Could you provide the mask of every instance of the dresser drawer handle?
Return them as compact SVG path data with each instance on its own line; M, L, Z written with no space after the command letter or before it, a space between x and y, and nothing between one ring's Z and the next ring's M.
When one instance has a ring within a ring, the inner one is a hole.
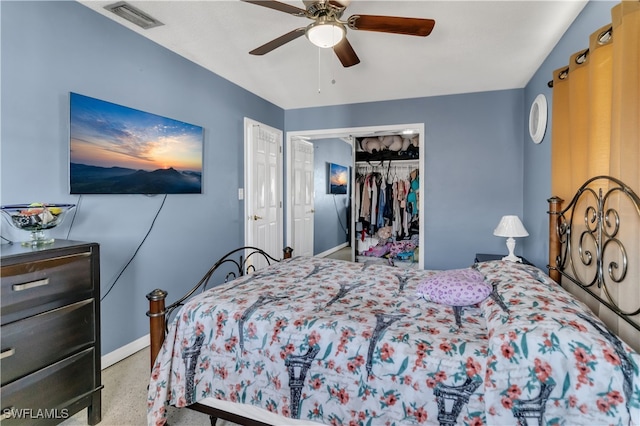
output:
M0 360L3 359L13 356L15 353L15 348L8 348L10 349L3 350L0 354Z
M49 283L49 278L44 278L46 279L37 280L21 284L14 284L12 287L13 291L22 291L33 288L42 286L50 284Z

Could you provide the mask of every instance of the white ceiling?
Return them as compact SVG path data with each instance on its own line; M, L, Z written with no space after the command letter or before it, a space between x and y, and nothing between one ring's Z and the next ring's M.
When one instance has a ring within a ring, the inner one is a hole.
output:
M343 20L354 14L387 15L436 19L434 31L427 38L392 34L348 30L348 39L361 60L360 64L344 69L331 49L318 49L303 36L263 56L248 55L249 51L296 28L307 26L310 20L237 0L164 1L134 0L128 2L166 25L144 30L102 8L116 0L77 0L82 4L142 35L284 109L320 106L520 88L524 87L566 30L586 4L586 0L435 1L429 0L399 1L375 1L353 0L344 13ZM304 8L302 1L283 1L300 8Z

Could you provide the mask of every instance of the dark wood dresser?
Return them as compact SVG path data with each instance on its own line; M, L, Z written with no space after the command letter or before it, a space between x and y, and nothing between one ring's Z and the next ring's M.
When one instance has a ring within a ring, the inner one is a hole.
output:
M27 424L58 424L86 407L88 408L88 425L98 424L101 418L100 286L99 281L99 244L63 240L57 240L52 244L43 248L21 247L18 243L2 246L1 251L0 372L1 385L0 396L2 425Z

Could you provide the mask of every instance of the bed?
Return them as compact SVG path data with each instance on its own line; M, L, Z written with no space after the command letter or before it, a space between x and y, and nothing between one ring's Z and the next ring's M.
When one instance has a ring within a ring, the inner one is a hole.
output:
M630 188L613 178L599 177L588 181L564 210L559 199L550 199L550 275L533 266L505 261L484 262L456 271L427 271L318 258L290 257L277 261L258 249L240 248L221 258L189 293L165 308L166 291L150 292L151 352L152 369L148 397L148 424L164 424L167 404L195 409L211 416L247 425L316 424L348 425L563 424L569 425L640 424L640 354L618 337L582 302L558 284L565 275L590 290L640 335L639 309L620 309L616 302L592 289L608 285L639 285L623 280L640 266L624 248L623 240L609 229L604 232L614 214L607 201L611 193L629 198L640 223L640 199ZM597 205L586 210L586 218L599 217L589 229L602 249L586 256L586 246L579 246L581 262L597 265L598 277L582 284L576 278L571 233L578 221L575 207L586 195L593 196ZM623 248L623 260L606 264L601 255L613 247ZM199 292L217 277L227 281ZM270 265L256 270L261 261Z

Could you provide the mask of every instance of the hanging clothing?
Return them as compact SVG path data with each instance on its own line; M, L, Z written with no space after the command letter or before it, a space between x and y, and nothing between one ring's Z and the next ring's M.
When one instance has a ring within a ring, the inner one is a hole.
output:
M359 220L361 199L361 191L362 183L360 179L356 178L355 183L355 195L354 206L354 210L356 214L356 220L360 221Z
M377 211L378 195L378 191L375 176L370 179L371 183L371 207L370 218L371 226L375 228L377 219Z
M384 217L385 225L390 225L393 220L393 182L387 182L385 185L385 206L383 216Z
M371 204L371 195L370 180L370 176L366 176L363 186L363 193L362 204L361 208L360 215L364 220L369 221Z
M410 185L410 181L406 180L402 182L403 186L403 190L405 195L404 207L403 222L403 230L405 235L408 235L409 225L411 213L409 211L407 207L408 205L406 199L407 196L409 191Z
M377 223L378 227L382 227L386 225L384 217L384 213L386 205L386 184L384 179L382 179L380 186L379 194L378 199L378 211L376 223Z
M418 216L418 203L419 181L417 171L416 169L415 171L411 173L410 178L410 186L407 198L412 216Z
M355 215L368 235L374 236L380 228L387 226L391 227L392 238L396 240L406 239L418 233L418 199L419 192L418 169L402 164L396 165L391 163L376 165L368 164L364 165L356 164L355 205Z

